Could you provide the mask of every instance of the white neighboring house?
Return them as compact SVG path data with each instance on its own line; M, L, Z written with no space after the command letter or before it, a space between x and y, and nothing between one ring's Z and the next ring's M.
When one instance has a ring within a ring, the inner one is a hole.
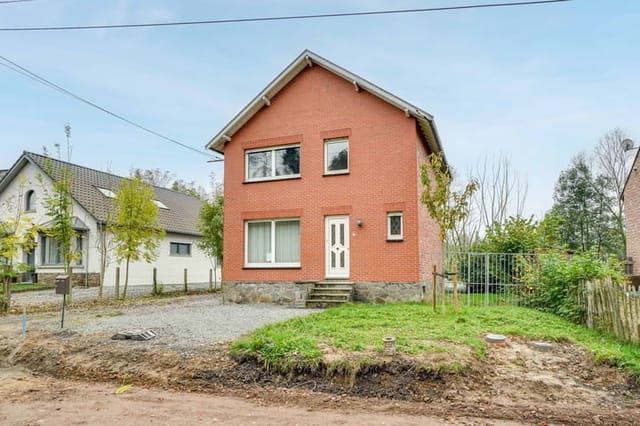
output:
M74 226L78 234L75 243L76 249L82 253L81 259L72 264L74 285L93 286L99 285L101 254L99 247L100 230L104 228L108 212L112 207L113 200L119 184L124 178L41 155L25 151L17 161L0 179L0 220L13 213L20 191L20 181L24 182L23 195L20 201L24 213L32 217L34 223L46 226L52 219L47 216L43 203L45 186L48 191L52 191L52 182L60 178L66 169L73 177L72 187ZM157 268L157 282L164 284L183 284L184 268L188 269L188 283L208 283L209 271L215 264L214 260L206 256L195 244L201 236L197 230L198 216L202 204L200 200L190 195L154 186L155 202L159 209L159 220L167 234L161 243L157 260L150 264L143 262L131 263L129 269L129 285L148 285L152 284L153 268ZM25 262L34 268L38 282L52 283L57 275L63 273L62 260L55 241L43 234L39 238L36 249L30 254L22 253L17 261ZM121 268L120 286L124 285L124 263L117 265L112 251L104 278L104 286L115 286L116 265ZM220 277L219 268L215 276Z

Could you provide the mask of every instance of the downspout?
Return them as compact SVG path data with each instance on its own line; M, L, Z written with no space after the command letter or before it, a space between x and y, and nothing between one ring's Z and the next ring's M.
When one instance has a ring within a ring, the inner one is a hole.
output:
M89 246L89 230L87 230L86 233L86 244L83 245L83 248L86 252L85 274L85 287L88 288L88 279L89 259L89 251L90 253Z

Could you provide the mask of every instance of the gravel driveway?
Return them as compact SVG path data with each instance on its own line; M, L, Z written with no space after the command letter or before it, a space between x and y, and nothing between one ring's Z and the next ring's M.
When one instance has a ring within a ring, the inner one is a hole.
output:
M201 295L177 299L169 305L148 305L129 308L125 310L114 309L113 313L91 320L86 323L70 329L82 333L95 333L99 332L114 333L129 329L151 329L159 335L154 340L166 344L184 347L195 347L216 342L232 340L264 325L296 317L309 315L320 310L294 308L270 304L223 304L221 295Z

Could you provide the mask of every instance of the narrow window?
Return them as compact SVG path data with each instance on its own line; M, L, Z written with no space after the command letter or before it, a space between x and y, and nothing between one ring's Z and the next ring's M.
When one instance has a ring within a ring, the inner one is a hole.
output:
M250 267L300 267L300 220L296 218L294 219L283 219L250 221L246 222L245 259L245 266Z
M245 155L246 181L253 181L282 179L296 177L300 176L300 145L293 145L264 149L247 151Z
M335 140L329 140L325 141L325 174L334 174L347 173L349 170L349 158L348 139L339 139Z
M62 258L62 254L57 241L53 238L46 236L41 236L41 261L42 265L60 265L63 263Z
M403 240L403 212L391 212L387 214L387 240Z
M26 193L25 198L25 211L35 211L35 194L33 190L30 190Z
M170 242L170 255L173 256L191 256L191 244L187 243Z

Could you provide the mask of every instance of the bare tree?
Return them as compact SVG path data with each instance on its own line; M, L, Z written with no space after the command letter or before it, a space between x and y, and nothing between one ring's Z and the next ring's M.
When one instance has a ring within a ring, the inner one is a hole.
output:
M502 157L490 161L486 156L484 161L476 166L474 173L479 184L479 191L475 194L474 203L479 215L480 224L482 229L497 223L503 224L511 216L522 217L528 190L527 182L521 180L520 176L514 171L508 158Z
M615 202L610 203L610 209L616 223L616 229L618 236L622 241L625 256L626 254L626 241L624 237L623 203L622 199L624 187L629 169L629 156L622 143L628 136L619 128L615 128L604 135L600 140L594 151L595 158L600 174L605 176L609 180L613 197L615 198Z

